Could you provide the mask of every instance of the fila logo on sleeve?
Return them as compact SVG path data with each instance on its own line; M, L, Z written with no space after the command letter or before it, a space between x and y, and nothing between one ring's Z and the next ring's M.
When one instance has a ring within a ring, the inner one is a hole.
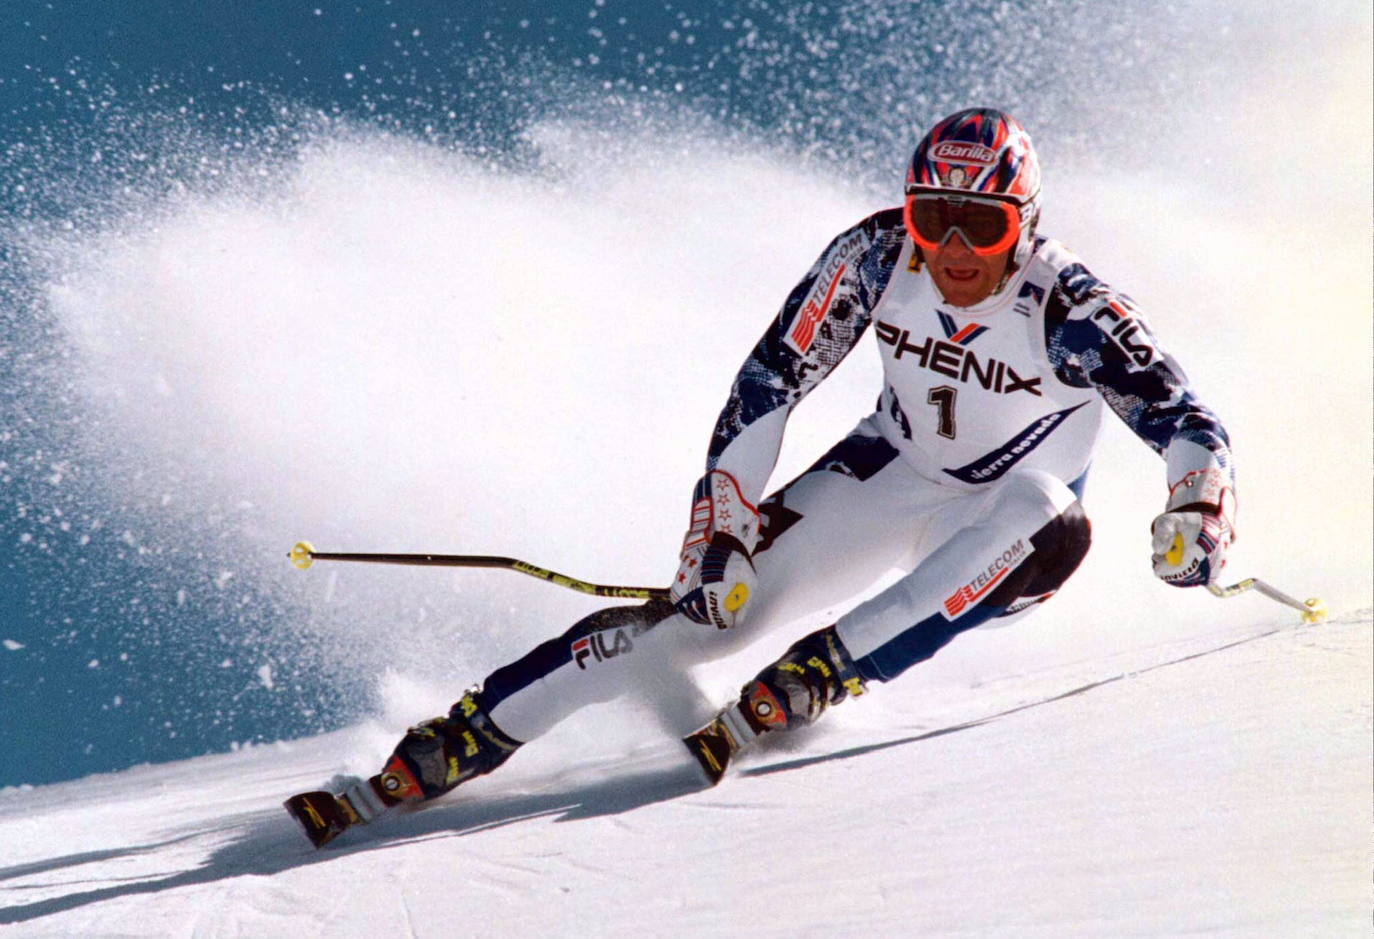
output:
M1130 361L1141 368L1149 367L1157 358L1157 351L1149 335L1132 316L1132 312L1125 297L1110 301L1092 314L1092 319L1097 321L1110 340L1121 350Z

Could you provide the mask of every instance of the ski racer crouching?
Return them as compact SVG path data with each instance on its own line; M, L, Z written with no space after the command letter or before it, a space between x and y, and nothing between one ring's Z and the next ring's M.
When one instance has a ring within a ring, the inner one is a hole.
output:
M400 802L433 798L502 764L517 749L583 706L621 695L647 646L660 662L693 663L726 655L788 623L861 593L893 567L906 575L825 628L798 639L709 724L684 739L714 783L734 753L761 735L809 725L832 705L931 657L958 634L992 620L1023 617L1052 596L1080 564L1090 545L1090 526L1080 499L1106 407L1165 459L1166 509L1152 523L1155 575L1180 588L1210 583L1220 569L1233 536L1233 474L1227 436L1218 418L1198 400L1181 368L1161 348L1129 298L1100 281L1062 244L1037 234L1041 171L1029 136L1010 114L983 108L960 111L937 123L917 146L908 168L903 206L879 211L836 237L791 294L741 367L713 432L669 600L603 609L490 675L443 716L411 728L379 774L340 795L310 792L287 803L317 845ZM879 344L885 377L876 409L799 477L765 498L790 410L842 360L871 326ZM637 654L612 656L617 643L632 641Z

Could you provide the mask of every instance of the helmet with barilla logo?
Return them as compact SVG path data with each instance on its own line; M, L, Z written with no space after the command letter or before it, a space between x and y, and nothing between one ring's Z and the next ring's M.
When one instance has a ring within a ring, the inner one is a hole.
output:
M908 168L906 194L946 191L1008 202L1015 206L1021 225L1008 275L1029 259L1040 208L1040 165L1029 135L1015 118L1000 110L989 108L972 108L957 112L938 122L917 145Z

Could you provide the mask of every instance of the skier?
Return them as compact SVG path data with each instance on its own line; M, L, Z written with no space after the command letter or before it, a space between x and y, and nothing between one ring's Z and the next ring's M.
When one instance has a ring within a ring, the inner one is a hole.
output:
M702 662L734 652L760 635L859 595L894 567L906 574L826 627L797 640L708 725L684 739L714 783L736 751L761 735L809 725L830 707L929 658L961 632L989 622L1018 620L1049 599L1076 569L1090 546L1090 525L1080 498L1107 406L1166 461L1164 510L1152 525L1153 572L1169 585L1206 585L1218 574L1234 534L1233 474L1228 438L1218 418L1198 400L1181 368L1163 351L1131 300L1095 277L1065 246L1038 234L1041 167L1020 122L998 110L977 107L941 119L920 141L908 167L903 206L879 211L836 237L792 292L741 368L714 429L669 600L600 610L491 675L443 716L411 728L378 776L352 784L340 799L314 792L287 802L317 843L400 802L433 798L502 764L515 750L584 705L617 697L636 668ZM798 478L763 499L791 409L837 365L871 326L879 344L885 377L876 409Z

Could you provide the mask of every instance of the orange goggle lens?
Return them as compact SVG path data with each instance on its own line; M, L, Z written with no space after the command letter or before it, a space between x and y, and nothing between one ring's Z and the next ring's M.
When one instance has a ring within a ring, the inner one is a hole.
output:
M914 194L907 197L904 208L904 220L908 233L923 250L933 253L955 232L959 232L976 254L987 256L999 254L1010 248L1020 235L1020 217L1013 205L999 201L977 201L968 198L923 194Z

